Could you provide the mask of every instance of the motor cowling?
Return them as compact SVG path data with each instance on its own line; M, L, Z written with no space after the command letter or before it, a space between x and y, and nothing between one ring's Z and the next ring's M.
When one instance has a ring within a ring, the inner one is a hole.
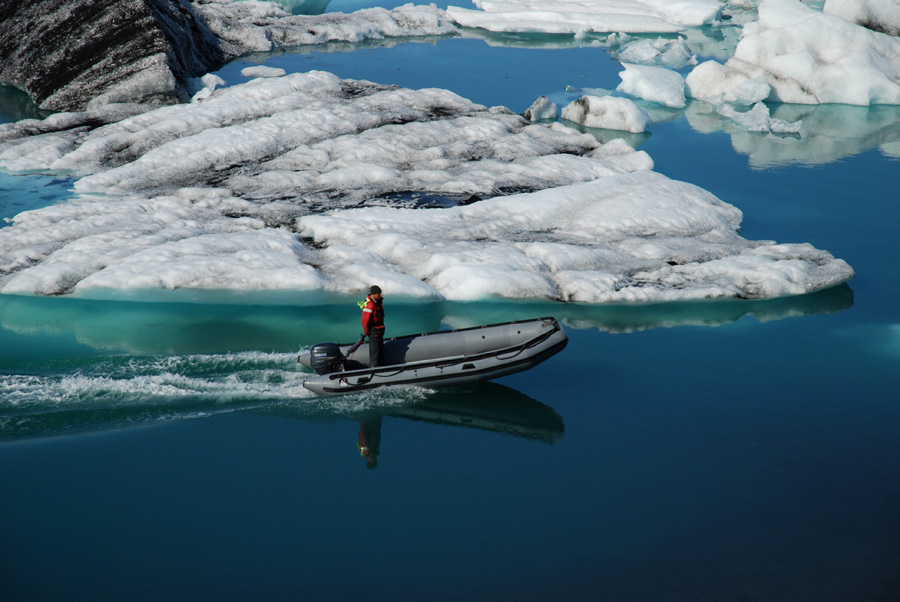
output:
M342 369L345 358L341 352L338 344L331 342L323 342L315 345L311 348L310 355L310 365L319 375L328 374Z

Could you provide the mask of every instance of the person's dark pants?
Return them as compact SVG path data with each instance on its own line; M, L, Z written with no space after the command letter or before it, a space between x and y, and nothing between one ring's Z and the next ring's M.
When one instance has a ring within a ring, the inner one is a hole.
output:
M384 347L383 340L383 330L371 329L369 336L369 353L370 367L374 368L383 364L383 351Z

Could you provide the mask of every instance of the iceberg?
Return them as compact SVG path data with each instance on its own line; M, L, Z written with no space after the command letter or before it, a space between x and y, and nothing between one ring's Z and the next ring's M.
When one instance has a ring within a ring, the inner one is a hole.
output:
M457 35L458 31L442 10L433 5L420 5L406 4L391 10L378 7L363 9L350 13L329 13L317 15L292 15L275 3L237 0L201 0L196 5L199 15L233 57L253 52L267 52L279 49L332 42L357 42L395 38Z
M632 101L626 98L607 96L586 95L564 107L562 114L563 119L588 127L639 133L644 132L652 121L648 113L639 107Z
M465 27L483 29L492 32L534 32L556 34L583 34L588 32L607 33L625 32L630 33L676 33L687 27L711 24L720 18L724 4L717 0L688 0L677 2L662 0L475 0L474 4L480 11L450 5L446 12L447 17L459 25Z
M251 80L244 84L212 90L204 101L137 112L114 105L88 116L66 113L46 122L27 120L0 126L0 168L75 172L75 196L65 203L19 213L0 233L0 292L7 294L184 301L218 300L275 304L320 304L356 295L375 281L399 303L502 298L605 303L734 298L761 299L806 293L845 282L854 275L848 264L808 245L744 240L739 234L741 211L699 188L655 173L650 157L617 139L605 144L558 123L536 125L502 107L485 108L443 89L409 90L312 72ZM421 209L437 199L443 208Z
M497 198L467 206L439 211L376 208L302 217L298 223L302 235L327 248L356 248L359 255L366 248L388 264L431 285L444 299L527 298L597 303L726 298L769 298L809 292L846 280L852 272L845 263L807 245L783 245L745 241L736 232L742 217L740 211L695 186L671 180L647 169L528 194Z
M545 96L541 96L522 114L528 121L536 121L549 120L556 121L559 116L559 110L556 104L551 101Z
M623 63L668 67L672 69L679 69L689 65L696 65L697 61L685 40L681 38L674 40L667 39L660 37L655 40L641 39L627 42L617 51L611 53L613 57Z
M620 73L621 83L617 88L618 91L652 102L675 108L683 108L685 104L684 80L680 74L675 71L666 68L653 66L623 64L626 70Z
M734 55L720 66L700 64L685 79L691 97L705 99L723 94L743 98L749 91L756 100L801 104L820 104L833 103L857 105L900 104L900 38L871 30L834 15L813 10L797 0L761 0L759 4L759 20L745 25ZM765 98L758 98L760 77L764 79L769 91Z

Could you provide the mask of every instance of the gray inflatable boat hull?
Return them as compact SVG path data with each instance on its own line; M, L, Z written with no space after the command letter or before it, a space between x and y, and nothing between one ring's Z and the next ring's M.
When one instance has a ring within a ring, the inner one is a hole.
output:
M368 348L364 345L359 349L343 371L311 376L302 382L306 388L322 395L355 392L389 385L413 385L431 388L461 385L496 378L530 369L563 349L569 339L556 319L547 317L535 319L386 339L384 345L384 365L373 369L368 366ZM298 356L299 363L311 368L309 352ZM340 345L341 353L346 356L353 344Z

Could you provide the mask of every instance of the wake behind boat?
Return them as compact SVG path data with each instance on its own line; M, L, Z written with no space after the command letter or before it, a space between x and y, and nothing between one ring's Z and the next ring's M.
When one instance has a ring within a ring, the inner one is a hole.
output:
M297 362L316 371L316 375L302 381L306 388L321 394L349 393L384 386L403 384L433 388L466 384L483 380L489 380L529 369L562 350L568 342L568 336L554 317L535 319L391 338L384 341L384 365L370 368L366 348L354 356L356 344L318 343L307 353L299 354Z

